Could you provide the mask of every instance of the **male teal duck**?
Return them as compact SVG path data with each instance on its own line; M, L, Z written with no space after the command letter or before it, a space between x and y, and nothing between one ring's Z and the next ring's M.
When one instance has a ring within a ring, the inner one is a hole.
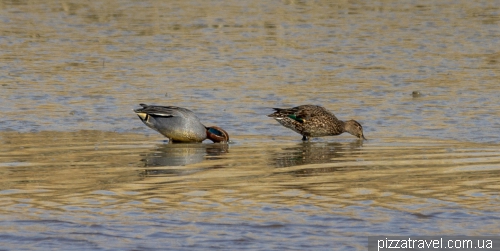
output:
M339 135L345 132L347 132L361 139L366 139L363 134L362 126L356 120L342 121L337 119L335 115L327 110L323 107L314 105L303 105L291 108L273 108L275 112L267 116L275 119L282 125L302 135L303 135L302 141L309 140L310 137L318 137Z
M229 141L229 136L227 132L221 128L215 126L207 127L203 125L195 114L190 110L185 108L172 106L161 106L140 104L141 108L134 110L143 123L167 137L172 143L183 142L201 142L206 139L209 139L216 143Z

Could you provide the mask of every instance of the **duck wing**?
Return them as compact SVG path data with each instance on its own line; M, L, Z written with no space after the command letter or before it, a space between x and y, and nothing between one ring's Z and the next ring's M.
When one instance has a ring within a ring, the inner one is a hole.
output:
M323 107L314 105L302 105L297 107L289 108L272 108L276 111L272 114L268 115L269 117L273 117L277 119L290 118L303 124L307 120L308 120L314 117L332 117L336 119L335 115L327 110Z
M137 110L136 108L135 113L144 113L150 115L162 117L171 117L185 115L194 116L194 112L185 108L173 106L159 106L153 105L139 104L143 107L138 109Z

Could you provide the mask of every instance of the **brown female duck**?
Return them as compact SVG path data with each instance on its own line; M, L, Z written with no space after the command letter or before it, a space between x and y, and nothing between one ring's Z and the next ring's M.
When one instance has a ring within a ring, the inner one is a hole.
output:
M303 105L291 108L273 108L275 112L267 116L275 119L282 125L304 136L301 140L309 140L310 137L318 137L339 135L345 132L347 132L361 139L366 139L363 134L363 127L355 120L344 121L337 119L335 115L327 110L323 107L314 105Z

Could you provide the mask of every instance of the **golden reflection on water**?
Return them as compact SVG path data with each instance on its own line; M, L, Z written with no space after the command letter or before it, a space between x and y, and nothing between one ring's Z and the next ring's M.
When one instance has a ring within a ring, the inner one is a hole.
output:
M239 143L231 145L213 144L166 144L146 138L140 135L109 133L94 131L83 131L75 133L48 132L36 133L2 133L2 150L0 154L2 178L0 189L4 195L4 210L15 204L18 199L29 197L33 206L43 208L49 203L72 205L85 205L89 197L105 205L119 205L129 201L139 201L137 207L146 210L161 210L165 207L183 209L188 202L190 210L210 211L215 202L217 210L236 211L263 203L286 205L290 207L306 204L311 204L323 209L352 206L374 206L422 215L435 211L441 211L440 207L453 202L463 208L479 210L498 210L497 194L499 181L500 151L494 146L448 141L431 141L407 138L404 147L390 139L360 143L356 140L344 142L303 142L279 139L275 142L265 144ZM152 205L147 201L153 198L162 202Z

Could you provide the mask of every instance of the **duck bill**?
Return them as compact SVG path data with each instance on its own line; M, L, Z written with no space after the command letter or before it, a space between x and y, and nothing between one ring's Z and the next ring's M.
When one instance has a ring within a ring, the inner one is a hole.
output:
M360 139L367 140L364 136L363 134L358 138Z

